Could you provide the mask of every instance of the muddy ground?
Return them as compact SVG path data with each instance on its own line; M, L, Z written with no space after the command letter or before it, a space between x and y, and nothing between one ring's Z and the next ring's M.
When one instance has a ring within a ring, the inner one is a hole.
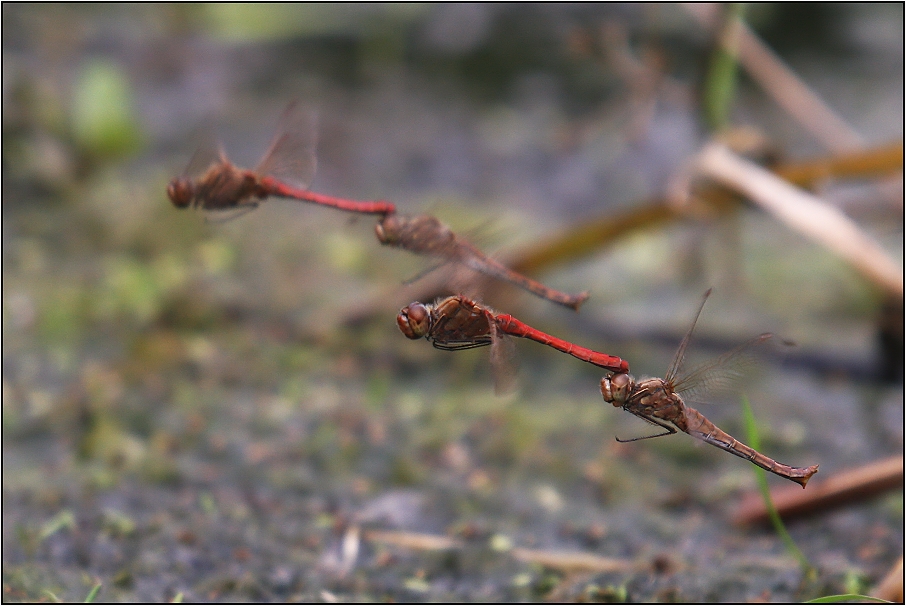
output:
M486 349L447 353L404 338L395 326L395 311L431 290L425 281L403 284L431 262L377 245L371 219L287 201L267 201L254 212L227 222L171 207L164 194L166 183L188 160L201 124L213 123L236 162L253 165L285 104L299 98L319 110L319 170L312 189L338 196L391 199L405 212L431 212L501 257L607 213L627 212L664 189L671 175L702 141L695 94L708 37L677 7L440 5L436 6L129 7L4 5L3 212L3 597L5 601L81 601L99 583L98 601L789 601L870 589L903 553L903 494L899 491L792 521L787 528L815 571L806 573L771 529L734 526L732 516L757 481L752 465L682 434L623 445L613 438L644 436L649 426L600 399L601 370L534 343L520 341L517 391L495 397ZM487 302L545 331L627 359L637 375L663 375L705 289L714 286L688 365L773 330L798 346L767 353L728 391L696 406L727 431L743 438L741 393L751 402L766 453L787 464L821 464L814 484L843 470L903 451L903 379L883 380L876 334L881 297L844 263L751 207L723 219L700 216L635 232L581 259L554 263L538 278L565 291L591 290L591 298L578 315L509 288L487 291ZM902 5L750 14L755 29L872 145L902 138ZM875 182L827 184L823 193L837 201L897 258L902 259L902 199ZM829 153L749 82L743 81L732 120L758 127L782 155L805 158ZM604 51L625 37L626 50L663 57L667 81L653 93L635 89Z

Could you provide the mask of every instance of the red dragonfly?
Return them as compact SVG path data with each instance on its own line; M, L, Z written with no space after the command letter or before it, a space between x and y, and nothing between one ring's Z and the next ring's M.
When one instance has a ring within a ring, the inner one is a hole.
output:
M397 324L405 336L411 339L426 338L435 348L454 351L492 345L491 361L494 368L499 392L503 382L509 379L504 366L509 362L510 354L508 342L503 336L508 335L525 338L547 345L584 361L617 373L627 373L629 369L628 363L618 357L597 352L549 335L527 325L508 314L500 314L461 295L454 295L432 304L414 302L402 309L397 317Z
M540 297L573 309L577 311L581 305L589 296L587 292L574 295L555 290L512 270L481 252L478 248L459 236L433 216L427 215L410 216L395 214L387 214L380 219L375 228L377 237L382 244L402 248L415 253L442 258L445 262L455 262L486 275L512 283Z
M395 212L395 205L385 201L354 201L311 192L307 188L313 177L316 168L314 124L311 115L300 110L295 104L291 104L284 113L270 147L254 170L242 169L232 164L222 150L206 149L195 153L183 176L172 179L167 188L167 195L177 208L193 207L213 211L236 209L252 210L267 197L276 196L327 206L350 212L384 215Z
M601 379L601 390L604 400L664 429L663 433L626 440L616 439L620 442L628 442L674 434L678 429L698 439L745 459L770 472L798 483L804 487L808 481L818 470L818 465L801 468L782 464L740 442L719 428L696 409L686 406L680 394L707 384L709 380L716 378L716 371L747 352L751 346L762 343L773 336L769 333L763 334L709 363L683 376L679 376L690 339L705 302L711 292L710 288L705 294L691 327L684 337L664 379L654 378L638 381L623 371Z

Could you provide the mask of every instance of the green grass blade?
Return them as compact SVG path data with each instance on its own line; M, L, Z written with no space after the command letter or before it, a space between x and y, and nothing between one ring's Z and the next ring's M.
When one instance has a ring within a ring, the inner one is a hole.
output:
M764 500L771 523L789 553L796 558L803 572L809 577L815 576L815 569L799 549L786 529L772 501L769 490L766 471L756 466L754 468L760 491ZM747 398L743 396L741 400L743 411L743 418L748 444L755 450L761 451L760 439L755 418Z
M713 132L728 128L731 107L736 93L738 77L736 42L733 37L735 23L742 20L745 5L741 3L733 3L723 7L726 12L725 19L712 55L703 88L702 102L705 121Z
M857 594L841 594L835 595L825 596L806 601L803 603L822 604L840 603L850 601L866 601L891 604L893 603L883 599L865 595Z
M84 601L84 603L93 603L95 600L99 592L102 587L102 583L97 583L89 592Z

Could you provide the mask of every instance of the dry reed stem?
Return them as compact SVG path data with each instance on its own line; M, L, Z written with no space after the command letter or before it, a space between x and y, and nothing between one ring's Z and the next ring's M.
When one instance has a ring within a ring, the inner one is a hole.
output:
M904 480L904 461L902 456L893 456L867 465L837 473L828 478L817 480L811 483L808 490L802 491L796 487L783 487L771 491L771 498L780 516L788 519L865 500L883 492L902 487ZM753 493L744 498L734 518L734 523L738 525L765 524L770 520L761 495Z
M529 275L540 273L549 267L591 255L623 236L688 216L686 212L665 199L654 199L642 203L623 213L605 212L600 218L586 219L554 236L510 255L507 264L515 271ZM785 163L773 169L777 176L803 187L831 178L867 178L901 172L903 163L903 144L899 142L862 151ZM696 198L705 202L717 212L725 212L737 206L721 188L709 188L698 191Z
M521 548L515 548L510 552L514 558L521 561L540 565L549 568L574 572L584 571L597 572L622 572L631 570L637 566L627 560L606 557L584 552L566 552L537 550Z
M567 571L619 572L645 568L626 559L609 558L586 552L566 552L517 548L509 551L510 555L520 561L539 565L549 568ZM462 548L467 544L463 541L452 537L402 531L368 530L363 533L366 540L388 544L409 549L422 550L446 550Z
M878 584L871 593L872 596L881 599L896 603L904 603L904 558L901 556L888 573Z
M366 530L364 536L365 540L393 545L409 549L429 551L457 549L464 547L465 543L458 539L441 535L432 535L420 533L401 531L375 530Z
M814 195L796 188L763 168L736 155L722 145L710 142L698 156L697 171L746 196L796 231L834 251L864 275L887 292L902 297L904 292L902 268L870 237L855 223L839 210Z
M808 186L828 179L857 178L891 175L902 172L904 159L903 142L899 141L863 150L814 159L782 164L772 169L778 177L800 186Z

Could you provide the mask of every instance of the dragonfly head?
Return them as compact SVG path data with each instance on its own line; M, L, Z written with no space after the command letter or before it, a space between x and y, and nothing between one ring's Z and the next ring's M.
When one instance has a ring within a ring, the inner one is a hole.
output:
M402 333L409 339L417 339L425 336L429 332L431 320L430 310L425 305L419 302L414 302L401 310L397 317L397 323Z
M375 226L375 232L378 239L382 244L389 245L395 245L398 241L401 228L401 222L399 217L394 214L390 214L383 217Z
M616 407L622 407L628 399L633 383L632 378L626 373L616 373L601 379L601 392L605 401L611 403Z
M191 202L194 195L194 188L190 179L182 177L178 177L171 180L167 188L167 194L174 205L178 208L186 208Z

